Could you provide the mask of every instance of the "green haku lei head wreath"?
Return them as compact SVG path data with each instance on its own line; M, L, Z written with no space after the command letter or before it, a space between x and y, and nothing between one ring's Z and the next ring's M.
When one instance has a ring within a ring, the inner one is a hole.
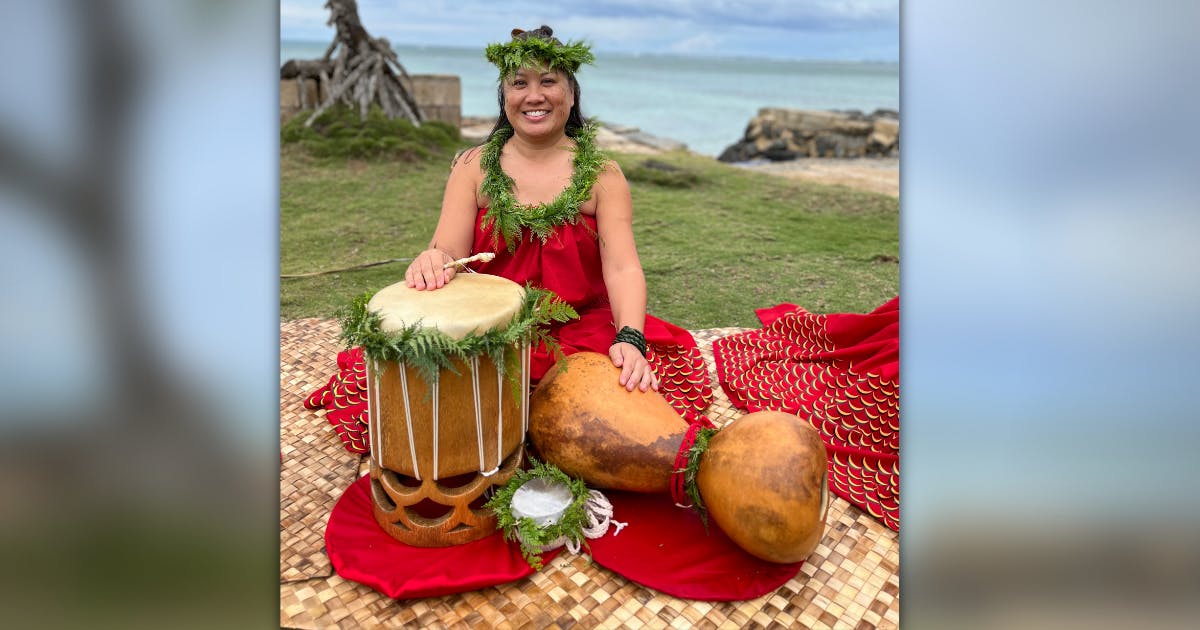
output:
M367 292L355 298L338 312L342 330L341 338L348 347L361 346L365 358L376 361L394 361L414 367L428 383L435 383L442 368L457 374L453 361L486 354L507 375L515 388L520 389L519 357L512 347L526 340L535 345L542 342L558 361L564 356L556 340L550 336L548 327L551 322L565 322L578 317L576 311L551 291L526 284L520 309L507 326L480 334L472 333L461 339L455 339L433 328L424 328L420 321L396 331L388 332L381 330L381 315L368 309L368 303L375 293Z
M552 28L543 24L539 29L528 31L513 28L511 41L506 43L494 43L487 46L485 54L488 61L499 67L501 81L515 74L522 68L532 68L540 70L558 70L574 75L582 64L590 64L594 62L594 56L590 51L590 46L581 41L572 41L565 44L554 38Z
M496 491L484 506L496 514L498 527L504 531L505 540L519 540L523 557L535 569L540 570L542 566L540 555L546 546L562 538L587 545L583 530L587 518L586 505L590 493L582 480L572 478L552 464L538 461L530 457L531 469L517 471L506 485ZM515 518L511 506L516 491L527 482L537 478L543 478L563 483L570 489L572 500L556 523L540 526L530 517Z

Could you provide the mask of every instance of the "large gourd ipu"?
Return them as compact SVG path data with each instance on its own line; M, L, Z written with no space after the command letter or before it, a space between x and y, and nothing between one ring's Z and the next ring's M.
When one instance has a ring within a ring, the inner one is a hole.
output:
M617 381L618 370L606 355L585 352L571 355L548 371L531 397L529 436L542 457L571 476L581 478L593 487L651 493L669 491L670 468L688 425L657 392L626 391Z
M828 502L826 451L818 431L794 415L771 410L749 414L737 420L713 436L700 461L697 484L710 516L735 543L754 556L774 562L788 563L801 561L813 551L822 538Z

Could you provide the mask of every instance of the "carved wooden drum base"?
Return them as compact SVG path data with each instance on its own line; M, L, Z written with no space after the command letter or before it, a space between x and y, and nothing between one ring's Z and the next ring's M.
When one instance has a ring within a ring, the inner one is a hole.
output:
M489 476L476 472L436 481L432 479L419 480L392 470L381 468L372 460L370 469L372 502L375 519L388 534L401 542L418 547L442 547L467 543L486 537L497 530L495 514L482 506L489 497L484 495L489 488L507 483L524 459L523 443L503 461L497 472Z

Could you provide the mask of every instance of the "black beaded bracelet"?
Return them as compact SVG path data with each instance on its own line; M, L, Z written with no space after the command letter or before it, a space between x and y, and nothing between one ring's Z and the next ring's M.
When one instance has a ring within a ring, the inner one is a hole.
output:
M647 353L647 347L644 335L641 331L625 325L616 335L614 339L613 344L625 342L633 345L645 357Z

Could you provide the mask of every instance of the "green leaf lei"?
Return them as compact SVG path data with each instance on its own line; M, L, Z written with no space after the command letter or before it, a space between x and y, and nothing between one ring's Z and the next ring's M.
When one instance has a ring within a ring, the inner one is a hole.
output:
M499 240L498 235L503 236L509 251L514 251L523 238L522 229L527 230L545 243L556 227L565 223L576 223L579 219L581 205L591 197L592 188L608 160L595 144L596 123L588 123L572 136L576 143L573 172L569 186L551 202L535 205L520 205L513 194L514 181L500 167L500 156L504 145L514 132L511 127L498 129L485 145L481 155L481 163L485 176L480 191L491 201L483 222L484 227L495 223L493 242L498 248Z
M595 59L588 46L582 41L571 41L564 45L537 36L503 43L494 43L487 46L485 52L486 59L500 68L502 79L513 75L522 68L531 68L567 71L572 74L576 73L581 65L593 63Z
M528 470L518 470L506 485L498 490L484 506L497 514L497 525L504 531L506 540L516 540L520 542L522 555L533 568L539 570L543 567L540 556L543 547L563 536L577 543L587 544L582 531L586 520L585 504L590 493L582 480L572 478L556 467L548 463L540 462L531 457L532 468ZM566 484L570 490L573 500L556 523L540 527L529 517L515 518L511 509L512 496L524 483L535 478L547 478Z
M365 292L338 312L342 330L341 338L348 347L361 346L365 357L377 361L396 361L415 367L428 383L436 382L441 368L457 373L452 363L454 359L464 360L474 356L488 355L502 371L507 372L515 387L520 388L517 352L512 351L513 345L527 339L534 345L541 342L560 360L563 355L556 340L549 334L548 326L552 321L563 322L579 317L572 307L559 299L552 291L526 285L523 302L519 311L505 328L488 331L482 334L472 333L461 339L455 339L434 328L425 328L418 322L394 332L381 331L381 316L366 307L374 292Z

